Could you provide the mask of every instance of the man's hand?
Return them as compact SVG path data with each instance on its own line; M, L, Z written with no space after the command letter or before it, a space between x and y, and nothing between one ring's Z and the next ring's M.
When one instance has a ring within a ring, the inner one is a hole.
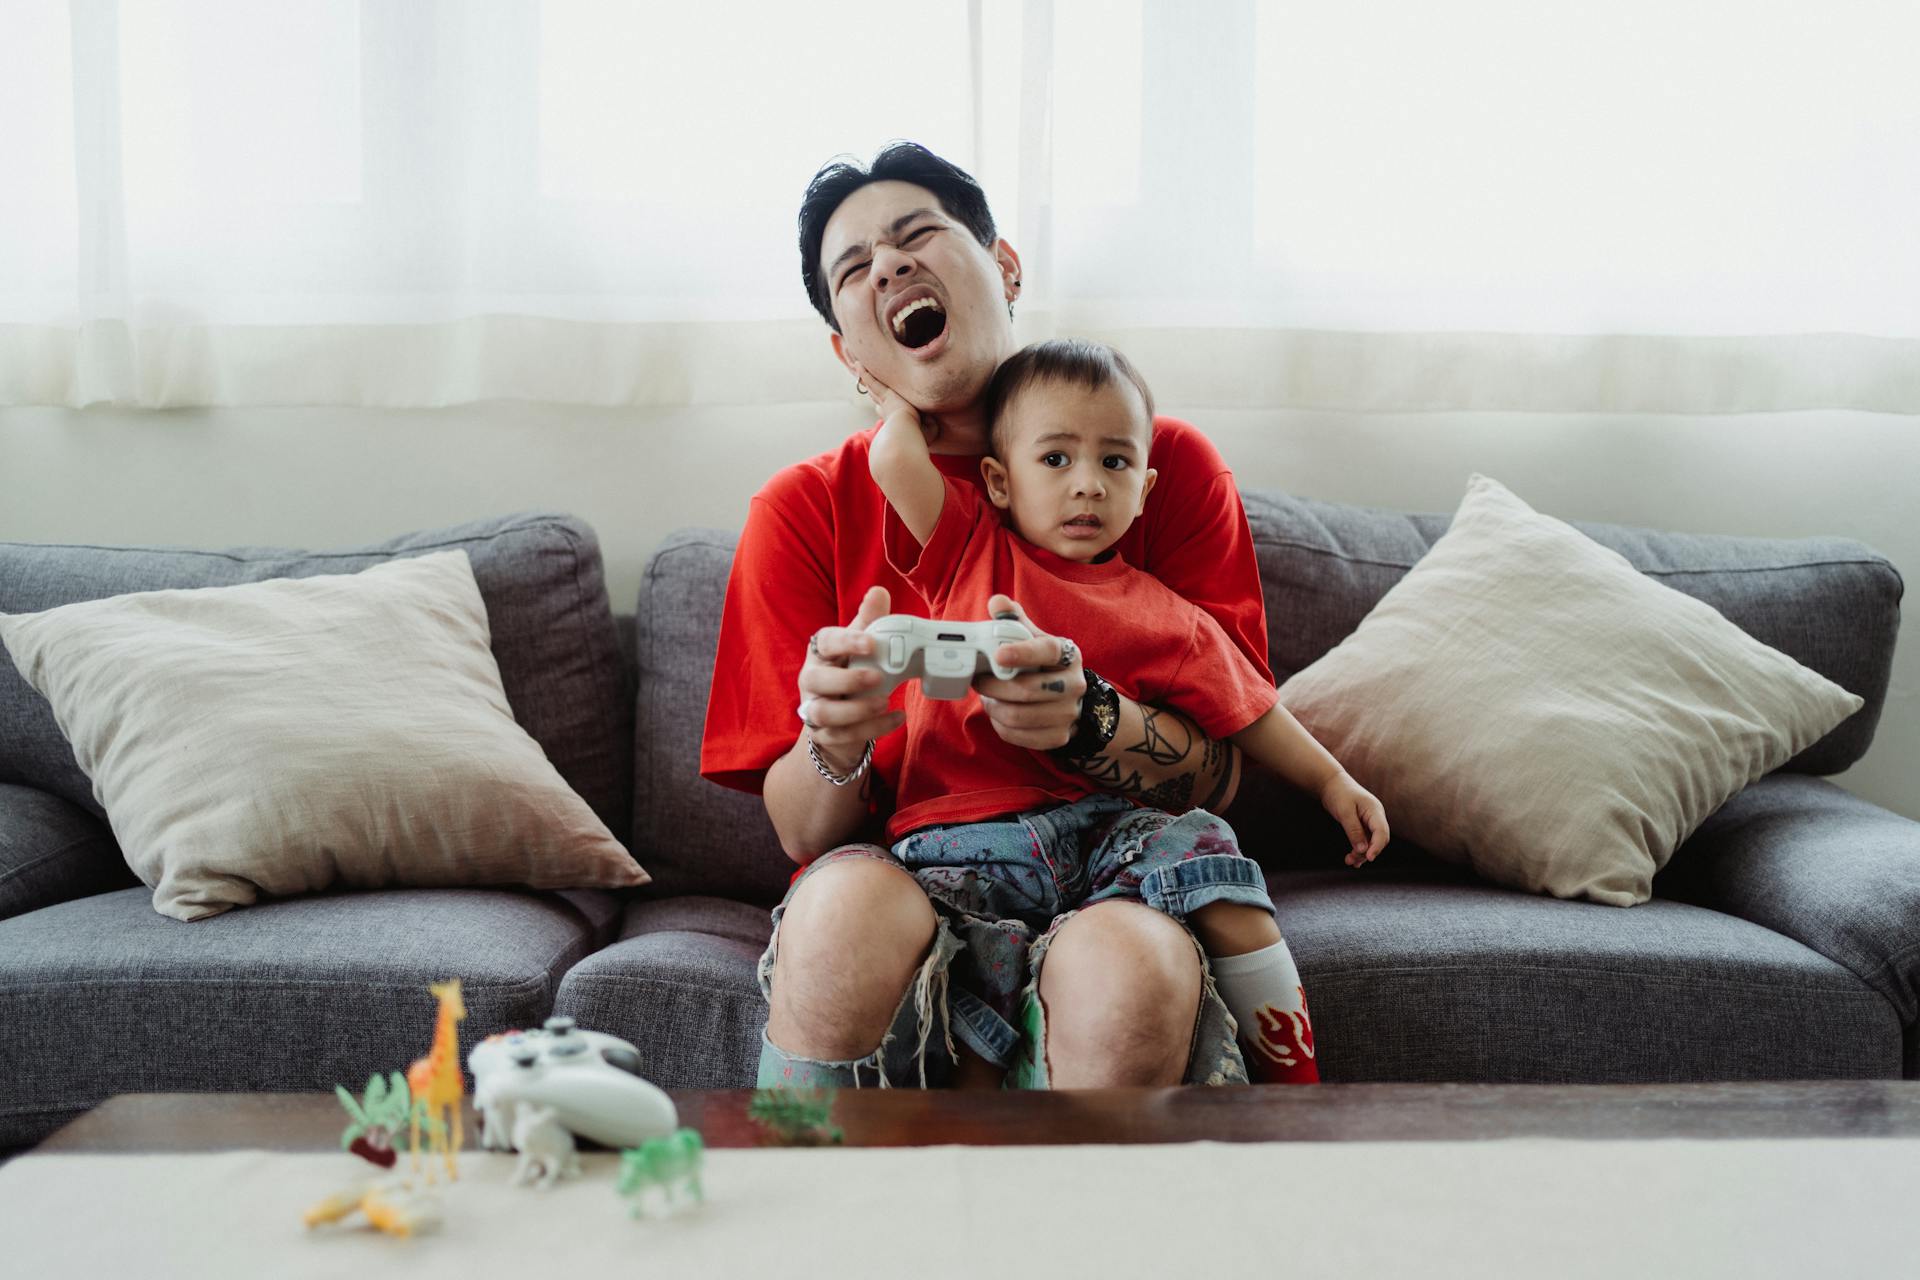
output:
M874 668L849 668L848 659L872 653L873 643L864 628L889 612L890 596L884 587L871 587L847 627L825 627L814 634L797 680L800 718L810 731L817 750L838 773L847 773L858 763L867 743L899 728L905 722L904 712L888 712L888 695L877 690L884 677Z
M1344 860L1350 867L1358 867L1373 860L1387 845L1390 834L1383 806L1379 800L1355 782L1343 769L1329 779L1319 794L1324 809L1341 824L1349 839L1351 847Z
M1047 750L1063 746L1072 736L1086 686L1077 649L1060 637L1042 634L1013 599L997 593L989 601L989 615L995 619L1011 618L1025 624L1036 636L1031 640L1001 644L995 656L1000 665L1030 669L1011 680L1002 680L988 673L977 677L973 685L996 732L1007 743L1036 750ZM1059 659L1071 648L1070 661L1063 665Z

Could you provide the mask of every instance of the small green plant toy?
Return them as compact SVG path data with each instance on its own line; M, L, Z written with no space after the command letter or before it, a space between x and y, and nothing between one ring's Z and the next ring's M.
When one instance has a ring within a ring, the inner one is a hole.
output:
M341 1147L383 1168L393 1168L397 1158L397 1146L414 1110L407 1081L402 1073L395 1071L384 1079L377 1073L370 1077L363 1098L357 1101L343 1086L335 1085L335 1092L351 1121L341 1136ZM436 1122L425 1116L425 1124L429 1129Z
M748 1117L761 1126L763 1145L808 1146L837 1145L843 1141L843 1131L829 1122L837 1091L830 1088L798 1089L773 1088L757 1090L748 1108Z

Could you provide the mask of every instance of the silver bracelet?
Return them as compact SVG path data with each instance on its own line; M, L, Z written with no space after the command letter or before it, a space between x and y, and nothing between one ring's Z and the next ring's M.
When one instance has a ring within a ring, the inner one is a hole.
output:
M845 775L836 775L831 771L819 752L810 732L807 736L807 752L809 759L819 774L832 785L840 787L856 781L863 777L871 764L874 746L873 741L869 739L859 760Z

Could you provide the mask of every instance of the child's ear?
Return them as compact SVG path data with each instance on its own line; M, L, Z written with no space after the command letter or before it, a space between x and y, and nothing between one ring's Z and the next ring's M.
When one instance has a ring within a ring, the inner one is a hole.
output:
M1010 490L1006 468L998 459L989 455L981 459L981 470L986 483L988 498L998 508L1005 509L1010 506Z
M1145 472L1140 498L1140 508L1136 515L1143 514L1147 497L1154 487L1157 480L1157 470L1148 467Z

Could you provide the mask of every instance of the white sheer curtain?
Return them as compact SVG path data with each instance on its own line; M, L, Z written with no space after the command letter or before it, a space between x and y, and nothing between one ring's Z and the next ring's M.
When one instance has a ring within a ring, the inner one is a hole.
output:
M1551 5L1514 0L1330 4L1294 0L973 0L677 5L586 0L0 0L0 403L439 405L503 397L595 404L808 402L847 395L798 284L793 213L808 176L828 157L913 137L977 173L1025 264L1022 334L1091 333L1126 345L1169 405L1724 412L1830 407L1920 413L1920 44L1920 7L1907 0L1631 0Z

